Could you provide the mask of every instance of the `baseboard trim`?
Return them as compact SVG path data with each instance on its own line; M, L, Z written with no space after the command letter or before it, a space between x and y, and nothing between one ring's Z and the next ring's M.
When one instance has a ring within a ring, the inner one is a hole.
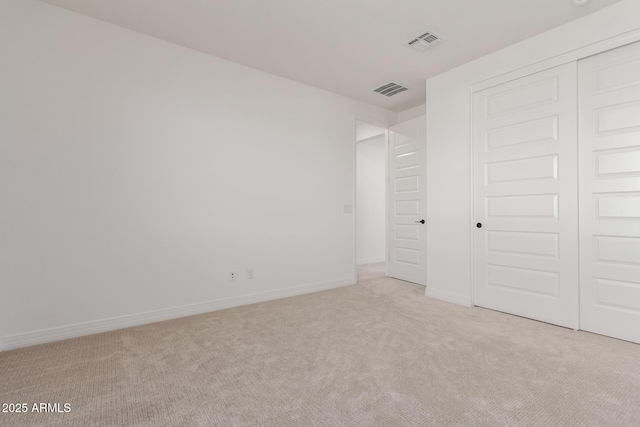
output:
M425 290L425 296L436 299L460 305L468 307L472 307L473 306L471 298L468 296L430 288L427 286Z
M363 258L357 260L357 265L361 265L375 263L385 262L385 257L383 256L381 257Z
M251 304L327 290L355 284L357 280L353 277L339 280L305 285L253 294L210 301L124 316L54 328L19 334L0 338L0 351L4 351L67 339L151 323Z

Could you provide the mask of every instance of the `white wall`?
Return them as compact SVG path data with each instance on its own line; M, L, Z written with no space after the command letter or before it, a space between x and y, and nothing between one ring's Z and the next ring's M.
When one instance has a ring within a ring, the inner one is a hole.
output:
M395 123L396 124L402 123L421 116L424 116L426 112L426 103L421 105L417 106L397 113L397 119Z
M0 287L0 347L9 348L254 301L354 283L354 216L343 212L343 204L354 204L354 122L356 114L391 124L396 114L31 0L0 0ZM247 281L244 269L255 268L255 279ZM240 272L237 282L228 282L228 271Z
M358 264L365 264L385 261L386 249L385 221L386 203L386 189L385 184L387 156L386 152L385 135L380 135L357 143L357 180L357 203L356 255Z
M635 29L640 28L640 0L625 0L614 5L550 31L464 65L427 80L427 123L428 255L427 295L466 305L471 304L471 236L473 219L470 208L470 112L471 88L473 84L547 59Z
M359 141L381 135L385 133L385 128L366 122L358 120L356 123L356 141Z

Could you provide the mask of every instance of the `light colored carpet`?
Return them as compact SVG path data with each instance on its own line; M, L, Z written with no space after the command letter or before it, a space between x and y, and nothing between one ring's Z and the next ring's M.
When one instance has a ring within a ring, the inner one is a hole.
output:
M1 426L205 426L209 425L250 426L332 426L355 425L403 426L602 426L640 426L640 345L567 329L483 309L469 309L423 297L423 287L385 278L338 289L0 353L0 402L70 402L72 411L65 414L0 414Z
M385 277L385 262L380 263L362 264L357 267L357 276L359 282Z

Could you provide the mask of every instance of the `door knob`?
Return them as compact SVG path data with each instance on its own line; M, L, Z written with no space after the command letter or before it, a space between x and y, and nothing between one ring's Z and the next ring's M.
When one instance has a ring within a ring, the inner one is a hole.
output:
M478 228L482 228L482 223L477 223L476 226Z
M422 220L416 221L414 222L417 223L425 224L425 222L426 222L423 218Z

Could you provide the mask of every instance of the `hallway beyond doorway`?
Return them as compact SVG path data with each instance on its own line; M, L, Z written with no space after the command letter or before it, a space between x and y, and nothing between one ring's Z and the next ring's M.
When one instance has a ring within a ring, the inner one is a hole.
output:
M378 263L372 263L368 264L358 265L357 272L357 278L358 282L359 282L385 277L385 262L380 262Z

